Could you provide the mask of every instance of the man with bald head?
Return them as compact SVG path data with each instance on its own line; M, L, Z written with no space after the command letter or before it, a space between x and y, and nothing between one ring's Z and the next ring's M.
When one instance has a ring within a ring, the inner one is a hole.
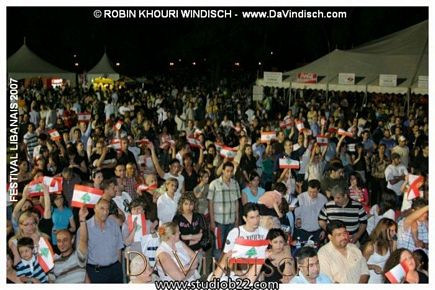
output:
M79 219L80 223L79 232L80 237L77 243L77 249L73 250L73 234L67 230L59 230L56 234L60 255L55 256L53 273L55 277L54 283L84 283L86 274L86 262L88 250L88 239L86 218L88 214L88 211L86 207L82 207L79 212Z
M120 228L116 220L113 216L109 216L109 201L103 198L101 198L95 206L95 214L91 219L87 221L88 233L89 240L88 241L88 260L86 268L91 283L123 283L123 276L121 264L121 249L124 247Z

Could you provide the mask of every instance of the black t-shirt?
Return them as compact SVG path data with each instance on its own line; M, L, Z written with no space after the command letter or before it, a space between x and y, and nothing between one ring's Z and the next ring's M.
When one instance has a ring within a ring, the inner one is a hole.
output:
M182 175L184 178L185 191L193 191L193 190L196 186L198 183L198 176L195 170L193 168L191 176L189 175L185 169L183 169L182 174Z

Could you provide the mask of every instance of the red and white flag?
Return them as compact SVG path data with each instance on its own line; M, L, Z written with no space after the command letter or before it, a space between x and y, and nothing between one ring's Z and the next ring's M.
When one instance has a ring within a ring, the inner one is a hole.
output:
M389 271L386 274L385 272L385 276L390 282L391 283L401 283L405 278L409 270L407 265L404 260L403 262L402 262L394 267Z
M47 187L48 185L49 193L61 193L63 189L63 178L61 177L52 177L45 176L37 178L39 179L36 180L46 185Z
M261 142L263 143L267 143L269 141L275 140L276 138L276 132L274 131L263 131L265 132L261 132Z
M145 138L142 138L144 139L136 140L136 142L137 144L142 145L146 145L150 143L149 139Z
M407 191L407 199L410 200L421 197L422 195L422 191L420 191L420 187L424 184L424 180L423 176L409 174L408 177L408 187L406 193Z
M62 138L58 131L56 129L52 129L48 131L49 134L51 138L51 140L56 141L60 141Z
M119 130L117 131L121 130L122 124L123 126L123 121L121 120L119 120L115 125L116 130Z
M222 146L221 151L220 149L220 154L223 158L234 159L237 153L237 150L233 148L226 146Z
M170 146L175 144L175 141L171 139L168 139L163 142L161 142L160 147L162 149L168 149Z
M71 206L80 208L84 205L89 208L93 208L96 206L95 205L102 196L104 192L102 190L92 187L81 185L75 185L74 188L72 201Z
M352 133L344 130L340 128L339 130L338 128L337 134L341 136L352 137L353 135Z
M128 230L130 234L133 230L135 231L134 236L134 242L136 242L141 241L142 237L146 235L147 231L146 224L146 219L145 214L141 214L133 215L130 214L127 219L128 225Z
M110 141L110 145L107 147L110 147L116 150L120 150L121 148L121 140L119 139L113 139Z
M91 113L78 113L78 121L81 122L86 122L86 123L90 121L91 117Z
M216 148L217 153L218 152L219 153L221 151L222 147L225 147L225 145L220 143L216 143L214 144Z
M150 191L154 190L158 188L157 184L145 185L147 184L140 184L139 186L138 184L137 190L140 191Z
M202 134L204 133L199 129L195 129L193 136L195 139L197 138Z
M42 196L43 194L43 187L42 183L36 180L32 181L28 184L28 193L29 197L33 197Z
M217 249L221 249L221 250L223 249L222 232L220 228L219 227L215 227L214 233L215 237L215 244Z
M323 135L318 135L316 138L317 144L320 146L327 146L329 142L327 137Z
M295 125L296 123L296 127L300 133L302 131L305 129L304 124L304 122L300 120L296 120Z
M202 144L201 144L200 140L193 138L188 138L190 137L186 138L187 140L187 141L191 147L198 148L202 148Z
M250 240L240 237L235 240L235 243L232 251L232 255L229 261L230 263L247 264L254 264L259 265L264 264L266 257L266 251L269 244L269 240Z
M54 252L51 245L45 238L41 237L40 238L38 246L38 257L37 255L38 262L45 273L48 273L54 266Z
M280 158L279 161L279 168L282 169L298 169L300 168L300 164L299 161L290 159L288 158Z

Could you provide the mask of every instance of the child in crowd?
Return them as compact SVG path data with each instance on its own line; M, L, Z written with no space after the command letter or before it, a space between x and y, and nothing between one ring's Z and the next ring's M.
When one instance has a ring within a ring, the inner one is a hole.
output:
M21 260L16 266L17 275L23 283L48 283L48 278L39 264L36 256L34 253L34 243L32 238L25 237L18 240L17 247Z

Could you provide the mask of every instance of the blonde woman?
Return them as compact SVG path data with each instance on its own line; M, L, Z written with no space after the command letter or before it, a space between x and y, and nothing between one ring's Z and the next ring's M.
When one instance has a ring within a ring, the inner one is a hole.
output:
M14 256L14 266L20 261L20 256L17 247L17 241L24 237L32 238L35 245L38 245L41 236L48 240L49 240L49 236L45 234L40 232L38 228L38 221L35 215L30 211L26 211L21 214L19 218L19 229L17 233L9 240L8 245L12 252Z
M195 253L185 244L179 239L180 233L178 226L172 222L162 224L159 228L159 235L161 239L161 243L156 252L157 268L160 279L164 281L191 281L201 278L197 270L198 264L198 260Z

